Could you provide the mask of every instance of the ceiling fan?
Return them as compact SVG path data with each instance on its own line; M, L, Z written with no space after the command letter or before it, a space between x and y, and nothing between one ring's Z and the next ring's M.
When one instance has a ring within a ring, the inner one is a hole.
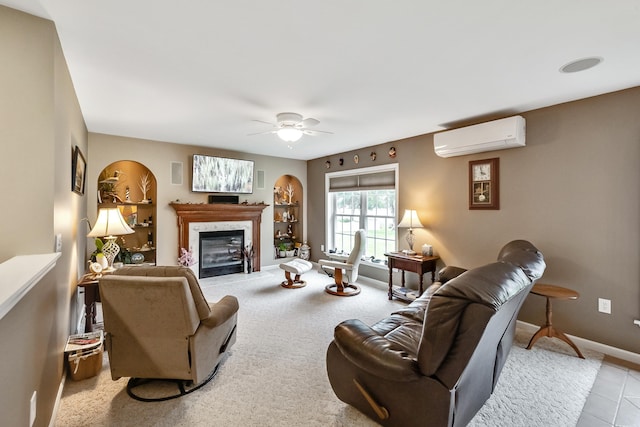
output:
M332 134L332 132L317 130L311 130L310 127L313 127L320 123L316 118L308 118L304 119L302 115L290 112L284 112L276 115L277 123L272 123L260 120L254 120L254 121L267 124L272 125L273 129L268 131L251 134L250 135L268 134L272 133L277 134L279 138L286 142L292 143L297 141L301 138L303 134L313 136L321 133Z

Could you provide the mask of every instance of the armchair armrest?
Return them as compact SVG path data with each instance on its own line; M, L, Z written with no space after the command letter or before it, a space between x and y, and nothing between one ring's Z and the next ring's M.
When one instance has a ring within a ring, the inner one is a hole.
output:
M318 261L321 266L325 266L333 268L348 270L352 270L354 266L353 264L348 263L339 261L331 260L322 260L322 259Z
M239 305L236 297L228 295L216 303L210 304L211 310L208 318L202 320L201 323L209 327L214 327L220 325L230 319L239 309Z
M408 355L406 351L392 348L392 343L360 320L353 319L342 322L335 328L334 341L340 351L349 361L371 374L379 377L391 380L409 381L417 379L421 375L416 361Z

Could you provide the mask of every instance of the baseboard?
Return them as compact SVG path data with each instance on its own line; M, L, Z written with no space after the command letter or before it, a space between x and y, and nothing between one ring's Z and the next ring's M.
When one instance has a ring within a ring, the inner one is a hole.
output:
M620 359L636 364L640 364L640 354L635 353L607 345L582 338L566 334L578 347L589 349ZM526 331L529 331L533 335L539 328L539 326L518 320L517 322L518 326Z
M67 372L66 368L67 364L65 362L64 366L62 376L53 409L49 423L49 427L54 427L57 416L57 413L59 409L62 395L67 376ZM66 358L66 353L65 356Z

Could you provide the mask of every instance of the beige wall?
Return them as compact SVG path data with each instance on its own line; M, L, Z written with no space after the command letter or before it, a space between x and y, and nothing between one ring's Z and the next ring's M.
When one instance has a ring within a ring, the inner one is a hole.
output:
M502 245L513 239L524 238L532 241L544 253L548 266L542 281L576 289L581 295L577 301L555 303L554 322L568 333L640 354L640 329L631 322L640 316L640 120L640 87L524 113L527 123L527 147L444 159L434 155L432 135L426 135L328 157L333 165L328 171L324 166L326 157L308 163L309 223L325 224L324 173L354 167L353 154L359 154L361 167L396 161L400 166L399 213L408 208L416 209L427 228L417 230L416 248L430 242L442 258L443 264L472 267L493 261ZM493 157L500 157L501 210L497 211L468 211L468 161ZM544 299L531 295L522 309L520 319L535 324L544 323ZM325 241L324 227L308 230L313 259L318 259L320 245ZM612 299L612 315L597 312L598 297ZM398 149L394 161L385 154L392 144ZM371 151L377 151L378 160L372 163L368 157ZM338 157L344 157L346 166L338 167ZM404 244L404 229L399 242Z
M0 411L4 425L28 426L30 397L37 390L37 415L35 425L44 426L49 424L63 372L63 348L76 317L69 312L70 301L74 298L79 269L84 265L84 239L76 243L77 225L86 210L84 198L71 192L71 149L77 143L86 154L87 144L86 131L53 23L33 16L0 6L0 55L3 64L0 68L0 114L2 121L0 128L0 147L3 163L0 173L5 204L0 215L0 233L4 241L0 248L0 263L16 255L54 252L54 234L62 233L63 251L55 269L43 278L0 322L0 351L2 387L0 391Z
M0 53L3 59L0 69L0 82L2 89L0 100L0 114L2 118L0 133L3 166L0 170L3 185L3 200L11 203L2 210L3 219L0 223L0 233L3 237L3 243L0 247L0 261L4 261L16 254L24 254L50 252L52 248L54 183L49 177L54 176L54 139L53 40L54 28L52 23L0 6Z
M273 257L273 187L278 178L285 174L296 176L302 182L306 201L306 162L288 159L235 152L230 150L224 150L100 134L89 133L89 150L92 160L89 164L87 190L90 195L88 210L88 218L96 219L96 200L98 176L105 167L118 160L132 160L142 163L152 171L157 181L157 264L162 265L177 265L178 249L178 231L175 210L168 204L178 199L182 202L207 203L208 193L191 193L191 159L193 154L201 154L244 159L254 161L254 177L257 170L265 170L265 182L264 189L258 189L254 182L254 194L240 195L240 201L246 200L251 203L263 201L270 205L263 211L261 229L261 262L263 266L279 264ZM170 162L183 162L183 185L171 185L170 170ZM90 243L89 251L94 250Z

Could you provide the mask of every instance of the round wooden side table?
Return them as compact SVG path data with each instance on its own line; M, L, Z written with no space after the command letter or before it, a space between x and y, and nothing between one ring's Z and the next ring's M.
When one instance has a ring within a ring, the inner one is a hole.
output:
M570 345L575 351L580 358L584 359L584 357L576 345L562 332L554 327L552 323L552 306L551 299L575 300L579 297L579 293L573 290L559 286L548 284L535 284L532 288L530 292L537 295L546 297L546 324L543 326L534 334L526 348L531 349L537 340L542 336L558 338Z

